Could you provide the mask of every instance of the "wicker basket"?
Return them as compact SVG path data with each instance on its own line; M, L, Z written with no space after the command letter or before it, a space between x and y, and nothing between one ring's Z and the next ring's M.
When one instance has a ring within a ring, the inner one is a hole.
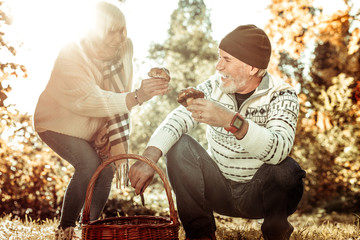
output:
M179 223L175 209L168 180L167 179L163 171L152 161L142 156L133 154L125 154L112 157L102 163L98 168L92 177L87 188L85 204L83 212L82 229L82 240L103 240L118 239L131 240L139 239L143 240L147 239L151 240L156 239L160 240L169 239L178 239ZM95 183L99 175L104 168L111 163L122 159L136 159L144 162L150 165L159 175L164 184L165 189L169 204L170 217L152 216L131 216L107 218L100 220L90 221L89 219L92 196Z

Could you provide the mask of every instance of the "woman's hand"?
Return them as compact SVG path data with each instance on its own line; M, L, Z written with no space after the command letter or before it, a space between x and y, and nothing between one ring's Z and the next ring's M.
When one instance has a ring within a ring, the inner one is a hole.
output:
M148 78L150 79L146 79L142 80L140 88L134 92L130 92L127 94L126 101L127 108L130 110L135 106L139 104L140 105L145 102L149 100L154 96L167 94L170 90L169 85L169 81L166 80L161 78Z
M191 112L194 119L199 122L205 123L212 126L223 127L229 127L232 120L235 114L236 113L228 109L217 103L210 100L201 98L193 99L190 104L186 109Z
M150 79L146 79L142 80L141 85L137 92L137 95L139 103L141 103L145 102L149 100L154 96L167 94L170 90L169 85L169 81L166 80L161 78L148 78Z

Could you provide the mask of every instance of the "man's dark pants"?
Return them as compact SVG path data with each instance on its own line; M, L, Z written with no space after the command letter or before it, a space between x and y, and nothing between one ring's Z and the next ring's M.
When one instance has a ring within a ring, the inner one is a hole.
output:
M303 193L303 180L305 173L295 161L289 157L277 165L263 164L249 183L238 183L224 178L215 162L210 157L203 147L195 140L187 135L183 135L167 154L167 168L170 181L175 194L179 216L188 238L198 238L208 236L216 230L213 211L225 216L255 219L264 219L261 229L265 239L288 239L293 229L287 220L288 216L294 213Z

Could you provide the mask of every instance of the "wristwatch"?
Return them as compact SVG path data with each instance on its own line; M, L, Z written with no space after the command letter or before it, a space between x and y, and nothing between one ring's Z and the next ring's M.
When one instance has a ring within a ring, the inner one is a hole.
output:
M236 113L233 118L230 124L230 127L226 127L224 128L227 132L228 131L232 133L235 133L240 129L243 124L245 119L238 113Z

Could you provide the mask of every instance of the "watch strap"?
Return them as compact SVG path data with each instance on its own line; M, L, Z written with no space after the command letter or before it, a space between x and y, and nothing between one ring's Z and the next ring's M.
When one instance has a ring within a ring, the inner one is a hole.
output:
M240 128L235 127L234 124L235 120L238 118L239 118L243 121L245 120L237 111L233 118L230 124L230 127L226 127L224 128L225 130L230 132L233 133L237 132Z

